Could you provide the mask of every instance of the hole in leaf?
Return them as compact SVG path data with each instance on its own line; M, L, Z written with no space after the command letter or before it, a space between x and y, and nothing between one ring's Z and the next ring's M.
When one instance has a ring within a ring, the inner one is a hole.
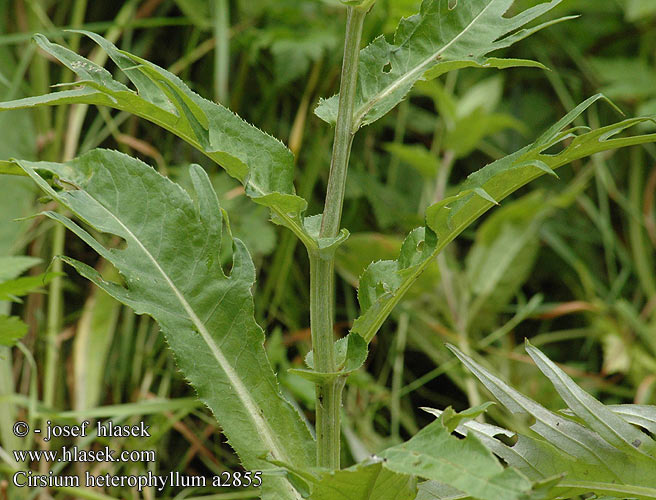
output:
M423 240L421 241L419 241L416 246L416 250L419 252L422 252L424 248L425 244L425 241Z
M448 9L451 10L455 9L457 6L457 4L458 0L449 0L448 5Z
M512 447L517 443L518 439L518 435L516 434L511 437L508 436L504 434L498 434L494 436L494 437L503 443L507 446Z
M388 62L383 68L383 73L388 74L392 71L392 67L391 62Z

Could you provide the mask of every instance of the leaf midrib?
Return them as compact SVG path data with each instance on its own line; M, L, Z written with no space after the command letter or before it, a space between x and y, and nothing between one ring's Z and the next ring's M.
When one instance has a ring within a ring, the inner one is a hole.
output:
M580 404L583 408L590 416L595 417L594 408L591 407L591 402L587 402L578 394L578 386L576 389L572 388L571 383L563 377L561 373L552 369L550 371L553 375L562 385L566 387L575 401ZM640 453L640 456L651 459L655 459L641 450L632 447L630 443L625 439L619 431L618 431L604 419L600 418L596 418L597 422L605 428L621 442L628 445L628 449ZM551 364L546 362L543 355L537 350L532 350L541 361L548 366ZM630 426L632 424L626 424Z
M289 458L280 447L272 429L259 413L257 406L250 396L241 379L231 366L219 347L215 343L205 325L200 319L180 291L154 257L132 231L107 207L99 202L104 211L134 240L164 279L169 287L176 297L209 348L212 354L228 378L236 393L257 429L259 429L267 447L271 449L272 453L282 461L291 462ZM293 490L296 496L300 500L297 491Z
M395 81L369 100L366 104L359 109L355 117L354 124L355 131L359 128L362 122L371 109L379 102L403 85L406 81L410 80L426 66L430 64L437 57L443 53L462 37L473 26L477 23L482 16L486 13L488 9L496 0L493 0L483 8L480 13L475 16L470 23L451 40L417 65L411 70L407 72L400 78Z

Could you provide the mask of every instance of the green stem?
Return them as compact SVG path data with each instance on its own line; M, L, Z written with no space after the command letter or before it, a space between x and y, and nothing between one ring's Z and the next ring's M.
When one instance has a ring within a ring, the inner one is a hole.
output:
M359 55L363 25L366 11L353 7L348 7L348 13L344 57L342 69L338 114L336 124L332 158L321 229L320 236L329 238L337 236L339 231L343 204L348 165L354 133L354 113L358 71Z
M317 372L328 373L334 373L336 369L334 351L333 315L334 265L333 260L324 260L318 254L313 252L310 256L310 275L311 289L310 293L311 311L311 326L313 350L315 354L314 368ZM331 379L316 385L316 423L317 445L317 462L318 466L335 470L339 468L340 458L340 420L341 386L338 380Z
M48 314L46 336L46 350L44 372L44 388L43 397L44 403L47 408L53 408L55 400L57 376L57 368L58 350L57 337L62 328L62 280L61 276L57 276L51 283L49 289L47 310ZM51 271L60 274L63 270L62 260L56 258L64 253L65 229L62 225L56 225L53 229L53 235L52 254L53 260Z
M354 111L359 55L364 19L368 10L350 6L347 11L347 23L338 115L336 126L332 160L320 235L328 238L337 236L340 228L347 169L354 132ZM327 256L316 250L310 250L310 293L311 327L314 356L314 367L317 372L336 373L333 324L334 320L334 254ZM316 398L317 465L333 470L340 469L340 416L341 398L344 380L341 376L316 384Z
M228 105L228 100L229 50L230 36L229 15L230 11L229 0L214 0L214 26L215 48L214 55L215 69L215 97L218 102Z

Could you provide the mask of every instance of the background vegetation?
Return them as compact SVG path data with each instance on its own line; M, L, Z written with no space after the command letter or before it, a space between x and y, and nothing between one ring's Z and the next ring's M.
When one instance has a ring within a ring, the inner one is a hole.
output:
M525 337L563 367L583 388L605 403L656 404L656 147L646 146L604 154L559 171L560 182L547 175L512 197L455 242L422 277L376 338L366 368L349 377L344 400L345 466L409 437L433 418L419 407L463 409L491 399L444 347L446 340L496 372L521 392L554 410L563 407L558 395L523 352ZM338 253L338 333L346 333L357 310L356 281L369 262L397 257L403 236L421 223L425 207L456 188L466 176L492 160L521 148L587 96L602 90L630 116L656 114L656 4L650 0L566 0L549 15L581 14L581 18L546 29L507 52L509 57L537 59L557 72L518 68L505 71L463 70L417 87L400 107L362 132L354 144L343 224L353 234ZM13 221L40 211L36 192L28 180L1 177L0 188L0 312L21 317L30 330L19 347L0 351L0 444L5 451L42 446L15 438L9 429L17 418L68 421L96 418L149 422L153 438L112 441L114 447L157 450L157 464L93 465L93 473L136 474L175 471L205 476L240 467L216 424L181 377L153 320L137 316L51 258L64 252L109 274L113 271L80 242L42 218ZM345 11L336 1L151 0L119 2L0 0L0 101L46 93L50 85L72 81L71 73L40 55L30 36L38 31L104 65L106 61L90 42L61 28L83 26L181 76L198 94L221 101L248 121L284 140L297 156L296 190L310 202L309 214L321 211L330 158L332 131L311 113L318 99L337 92ZM239 185L188 146L166 132L125 113L77 106L0 113L0 159L14 157L60 161L100 146L129 152L183 184L190 161L207 167L235 234L246 242L260 271L255 292L257 320L270 333L266 347L286 393L312 418L314 385L286 371L299 366L309 348L308 265L305 253L289 233L269 223L267 210L249 203ZM418 11L419 0L379 0L365 27L365 42L382 32L389 35L401 17ZM134 492L114 489L103 493L112 498L249 498L250 491L216 493L200 489ZM2 272L2 257L24 254L41 260L25 260L23 281ZM508 428L521 429L530 424L492 406L486 418ZM584 121L594 126L617 119L614 109L602 105L590 109ZM82 497L82 492L52 492L54 498ZM6 480L0 478L0 498L8 493ZM3 452L3 478L11 469ZM539 2L517 0L517 9ZM23 492L29 499L44 492ZM39 286L44 293L26 293Z

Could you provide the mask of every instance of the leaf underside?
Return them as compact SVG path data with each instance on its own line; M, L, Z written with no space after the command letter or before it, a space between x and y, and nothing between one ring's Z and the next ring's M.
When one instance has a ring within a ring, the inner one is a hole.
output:
M255 280L255 269L249 253L241 241L228 239L225 243L234 245L234 259L230 275L226 276L218 260L222 239L222 219L217 197L204 170L198 166L190 167L194 190L194 199L183 189L138 160L114 151L95 150L65 164L15 161L50 196L98 231L120 237L126 242L122 249L108 249L73 221L55 212L45 212L47 216L63 224L116 267L126 286L106 281L93 268L67 257L62 258L83 276L138 313L151 315L160 325L183 373L197 391L200 399L211 409L246 468L260 470L270 468L264 457L269 456L295 464L313 463L315 457L314 442L309 430L295 409L283 398L263 347L264 334L254 319L254 307L251 289ZM287 481L280 477L268 476L265 481L274 498L300 498ZM56 192L41 175L53 175L74 189Z
M473 434L460 439L452 435L452 431L439 419L424 428L406 442L389 448L347 469L336 471L330 471L308 468L300 469L278 464L303 483L302 489L308 493L310 500L412 500L427 495L424 483L419 487L420 497L416 486L419 481L437 482L460 495L487 500L528 500L541 485L531 480L524 474L513 468L505 468L489 449ZM459 415L451 410L454 428L457 421L469 420L484 411L485 405Z
M532 28L524 28L527 24L554 8L562 0L554 0L536 5L512 17L503 17L515 0L469 0L460 2L453 8L449 8L449 0L424 0L419 13L401 21L396 31L393 43L388 43L384 36L380 36L360 52L360 58L354 120L356 127L369 124L382 117L399 103L419 80L435 78L449 71L465 67L494 68L501 69L520 66L543 67L534 61L487 57L490 52L508 47L545 27L561 21L566 18L546 22ZM324 121L335 124L337 117L339 95L321 102L314 112Z
M526 184L545 174L555 175L555 170L573 161L601 152L634 145L656 142L656 134L641 135L630 137L615 137L622 132L647 121L653 121L654 117L633 118L593 130L585 128L567 128L571 123L596 101L606 98L599 93L584 101L549 129L532 144L516 152L490 164L470 175L462 185L459 193L429 207L426 211L426 226L414 230L407 236L397 260L380 261L370 265L360 278L358 292L361 314L354 322L352 331L359 334L369 342L410 287L438 254L466 228L496 204ZM561 152L550 154L544 152L557 145L562 145Z
M536 348L527 343L527 351L539 368L550 380L569 408L566 414L576 415L577 421L550 411L518 392L453 346L448 346L471 373L478 378L495 397L514 414L530 415L536 419L531 428L536 435L519 435L516 443L510 446L497 439L496 435L509 435L507 430L490 425L468 422L456 428L460 434L477 437L487 448L534 481L558 475L565 476L554 491L562 498L595 492L598 496L611 495L624 498L656 499L656 444L652 438L636 426L647 428L656 424L656 407L632 405L606 406L578 387L568 375Z

